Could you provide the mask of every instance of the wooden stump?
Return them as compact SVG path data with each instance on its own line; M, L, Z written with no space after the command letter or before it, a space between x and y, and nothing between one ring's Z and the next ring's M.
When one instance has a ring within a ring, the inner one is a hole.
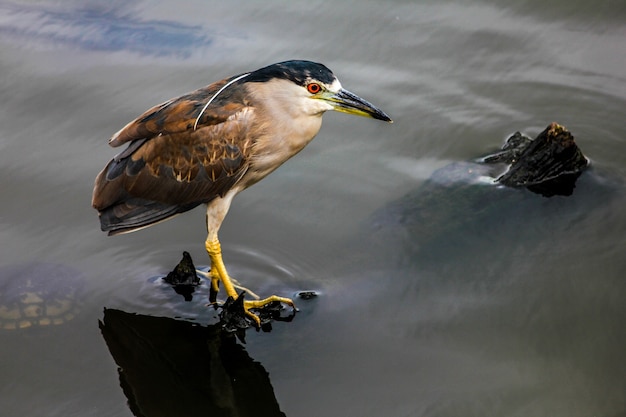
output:
M520 154L516 156L507 172L497 179L499 183L512 187L526 187L530 190L545 196L562 195L572 195L576 180L587 167L589 162L577 146L572 135L566 128L556 123L552 123L533 140L525 146Z

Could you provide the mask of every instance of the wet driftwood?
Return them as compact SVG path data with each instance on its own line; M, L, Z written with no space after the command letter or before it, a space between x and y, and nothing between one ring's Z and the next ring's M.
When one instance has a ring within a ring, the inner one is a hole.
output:
M552 123L533 140L517 132L508 139L501 152L487 157L482 160L486 163L504 162L512 164L507 172L496 180L501 184L512 187L525 187L532 191L548 197L556 195L572 195L576 180L587 167L589 162L578 147L571 133L564 127L556 123Z
M200 284L200 279L197 275L195 266L189 253L185 251L181 260L176 266L163 280L172 285L186 285L195 286Z
M197 275L195 266L189 253L185 251L181 260L176 266L163 280L171 285L175 291L177 293L183 296L186 301L191 301L195 289L201 282L200 278Z

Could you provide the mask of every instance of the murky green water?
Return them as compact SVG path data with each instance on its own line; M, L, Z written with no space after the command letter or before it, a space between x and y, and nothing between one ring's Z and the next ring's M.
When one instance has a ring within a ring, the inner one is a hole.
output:
M626 236L626 124L626 7L621 0L562 2L517 1L506 4L489 0L466 2L343 1L245 2L0 2L0 239L0 289L47 264L60 265L67 279L83 283L76 315L61 324L0 332L0 416L50 416L225 415L237 403L241 416L256 408L261 415L314 416L626 416L625 310ZM233 275L261 294L291 295L302 290L317 290L318 298L299 301L300 312L292 323L274 323L272 333L247 332L245 345L208 328L190 327L182 317L209 324L216 316L199 294L188 304L154 278L171 270L186 249L200 266L206 264L204 212L200 209L138 233L110 238L100 232L96 212L89 206L94 177L116 151L107 146L108 137L150 106L233 74L292 58L317 60L332 68L345 87L380 106L394 118L394 125L337 114L326 114L321 132L308 148L262 182L237 197L220 233L226 263ZM450 191L443 167L492 152L516 129L534 136L555 120L568 128L592 163L571 197L544 198L525 191L476 188L469 195Z

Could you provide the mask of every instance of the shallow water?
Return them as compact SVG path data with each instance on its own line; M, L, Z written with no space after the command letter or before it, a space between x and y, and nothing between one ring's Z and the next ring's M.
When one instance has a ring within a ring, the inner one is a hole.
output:
M435 416L626 416L625 250L626 104L626 7L622 1L497 2L484 0L467 2L217 2L0 2L0 175L1 284L28 279L28 273L52 262L83 285L76 316L63 324L0 332L0 408L2 416L132 416L113 355L115 344L104 338L97 321L115 329L114 314L105 318L104 308L153 317L190 319L207 325L216 319L199 294L188 304L154 278L169 272L186 249L201 266L208 262L204 249L204 214L201 208L138 233L111 238L102 233L90 201L93 178L115 152L106 141L118 129L152 105L230 75L291 58L313 59L330 66L346 88L381 107L395 120L392 124L328 113L320 134L305 150L265 180L237 197L220 233L229 272L260 294L292 295L301 290L317 290L318 298L298 301L300 312L292 323L274 323L272 333L247 331L246 344L214 341L240 353L234 363L250 364L248 376L269 373L267 394L286 416L354 415ZM571 197L545 198L525 191L483 188L467 197L427 179L451 163L471 160L496 149L517 129L534 137L553 120L567 127L592 163ZM195 345L181 336L156 346L152 353ZM147 402L161 398L154 387L132 379L127 365L122 379L155 394L142 397ZM219 349L205 347L204 356L220 359ZM157 321L154 328L170 328L170 321ZM122 325L143 330L143 322Z

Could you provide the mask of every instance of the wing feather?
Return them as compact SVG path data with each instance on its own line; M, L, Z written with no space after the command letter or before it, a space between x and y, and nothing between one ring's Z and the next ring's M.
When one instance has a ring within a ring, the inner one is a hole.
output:
M194 125L207 100L226 83L227 79L154 107L135 119L114 135L110 142L113 147L130 142L127 149L115 156L100 173L95 181L92 204L99 211L102 228L113 234L145 227L223 195L235 185L248 169L252 140L250 129L254 121L254 110L235 89L226 89L204 110L195 130Z
M220 124L233 114L240 110L242 99L236 91L228 90L223 91L212 103L216 103L208 111L202 112L205 105L222 87L236 77L231 77L165 102L151 108L129 123L109 139L109 144L115 148L127 142L145 138L150 138L159 134L184 132L193 128L197 118L201 116L196 126Z

